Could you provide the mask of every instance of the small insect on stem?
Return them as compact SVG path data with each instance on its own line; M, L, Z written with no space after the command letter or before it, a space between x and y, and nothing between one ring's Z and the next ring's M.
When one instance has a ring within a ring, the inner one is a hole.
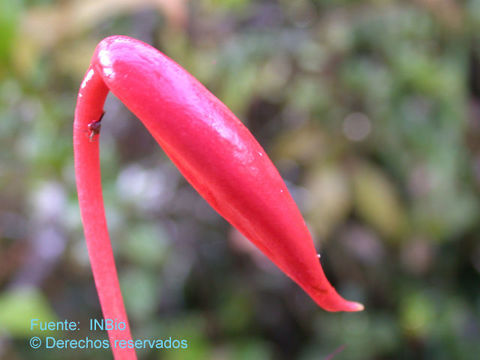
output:
M101 122L105 114L105 112L103 112L99 119L88 124L88 130L90 131L89 136L89 141L92 143L95 136L95 135L99 135L101 128Z

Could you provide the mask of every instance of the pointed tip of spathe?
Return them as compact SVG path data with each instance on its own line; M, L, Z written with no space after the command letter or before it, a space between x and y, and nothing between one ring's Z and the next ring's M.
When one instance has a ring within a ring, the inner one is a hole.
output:
M362 311L366 308L365 307L363 304L357 302L351 302L351 310L349 311L355 311L353 312Z
M332 312L357 312L362 311L366 308L363 304L358 302L345 300L345 299L335 292L328 294L331 296L324 297L314 298L315 302L322 308L327 311Z
M332 311L356 312L362 311L365 309L364 305L358 302L351 301L347 301L343 303L341 307L339 307Z

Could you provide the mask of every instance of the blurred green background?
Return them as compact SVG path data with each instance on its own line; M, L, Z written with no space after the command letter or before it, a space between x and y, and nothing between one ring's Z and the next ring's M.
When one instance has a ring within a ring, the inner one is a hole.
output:
M325 359L338 349L335 359L478 359L480 355L480 201L480 0L424 0L312 0L308 1L176 0L0 0L0 359L110 359L110 350L31 351L27 339L37 333L29 330L31 318L78 321L86 325L89 318L101 316L84 242L74 182L72 143L72 123L77 91L96 44L107 35L126 34L154 45L198 78L244 122L272 157L305 217L315 239L327 276L343 296L366 304L364 313L329 313L322 310L209 207L185 181L140 123L113 96L107 99L101 139L102 172L107 215L125 301L135 338L187 338L189 350L139 351L140 359ZM93 335L85 329L77 333L56 334L70 339Z

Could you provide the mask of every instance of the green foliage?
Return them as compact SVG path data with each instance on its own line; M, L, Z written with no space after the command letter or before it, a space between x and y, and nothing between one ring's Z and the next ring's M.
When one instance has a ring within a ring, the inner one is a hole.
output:
M4 1L0 2L0 64L4 65L11 60L11 55L14 43L16 39L17 25L19 21L19 17L21 9L22 2L20 0L16 1Z
M19 288L21 289L11 290L0 295L0 329L5 332L13 336L25 338L37 335L52 335L52 331L41 331L38 326L31 330L31 320L36 318L40 322L58 321L52 309L50 304L43 294L36 289L30 288Z

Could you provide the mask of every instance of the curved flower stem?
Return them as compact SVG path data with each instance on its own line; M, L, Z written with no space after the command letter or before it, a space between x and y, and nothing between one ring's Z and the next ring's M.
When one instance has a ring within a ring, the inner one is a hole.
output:
M106 220L102 192L99 155L99 141L91 141L88 125L102 117L104 103L109 90L98 73L90 67L81 86L76 107L73 133L74 139L74 155L76 178L79 201L89 257L96 286L104 318L125 322L128 327L124 330L112 330L108 331L112 351L116 360L136 360L135 349L123 349L115 342L119 340L131 340L130 329L121 293L110 240Z

